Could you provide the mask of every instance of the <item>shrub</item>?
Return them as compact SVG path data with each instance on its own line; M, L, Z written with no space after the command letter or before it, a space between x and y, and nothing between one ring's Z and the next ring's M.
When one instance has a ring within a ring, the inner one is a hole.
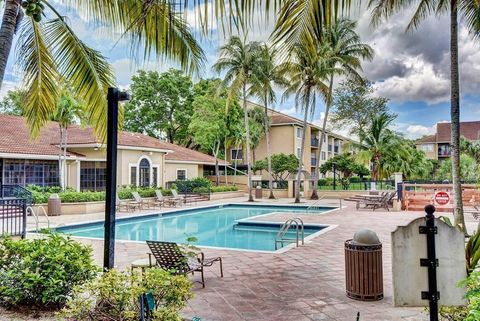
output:
M62 203L90 202L103 201L105 200L105 192L98 192L88 191L78 192L68 189L63 192L58 192L56 188L45 188L33 186L28 187L32 194L33 202L36 204L42 204L47 203L51 194L58 193ZM150 188L132 187L122 187L117 190L120 199L133 199L132 192L137 191L141 197L155 197L155 192L158 188L148 187ZM171 195L171 191L166 189L160 189L164 195Z
M234 186L214 186L210 188L211 189L204 187L199 187L194 189L193 192L196 193L208 193L209 191L213 193L218 192L237 191L238 191L238 187Z
M196 178L189 180L184 180L182 181L178 180L174 183L176 188L174 188L180 192L186 192L193 191L197 188L208 188L212 186L212 184L210 180L206 178L202 177L196 177ZM172 184L172 188L173 190L173 185Z
M97 271L92 258L92 249L60 234L49 234L45 239L25 240L27 239L16 240L7 237L0 242L0 304L7 306L25 305L47 308L57 308L63 305L75 286L93 278Z
M179 311L186 305L186 301L192 297L191 288L192 284L185 276L177 275L172 275L168 272L157 268L146 269L143 275L138 272L120 272L114 269L105 273L94 280L76 288L72 297L67 304L62 314L69 320L110 320L135 321L140 319L139 298L143 293L151 293L155 303L155 309L152 314L152 321L180 321Z

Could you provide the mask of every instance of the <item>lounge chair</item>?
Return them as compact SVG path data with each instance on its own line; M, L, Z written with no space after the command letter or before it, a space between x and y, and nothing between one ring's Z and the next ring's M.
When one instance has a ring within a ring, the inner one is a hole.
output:
M165 202L166 200L161 191L162 190L155 190L155 193L156 195L153 201L154 206L159 206L161 208L163 206L165 206Z
M142 198L138 193L139 192L132 192L132 195L134 199L134 202L138 204L141 209L150 208L150 201Z
M166 199L166 203L172 206L181 205L183 202L184 201L182 197L179 196L176 190L172 189L171 191L172 195L173 196Z
M390 193L386 193L377 198L367 197L356 201L356 208L357 210L361 208L361 205L363 205L365 209L370 208L374 211L378 208L385 208L388 212L389 210L388 201L390 197Z
M121 211L122 207L128 212L128 211L132 210L134 211L138 206L136 203L128 200L121 200L118 195L117 193L116 196L116 209L117 211Z
M201 283L203 288L205 288L204 271L204 267L210 267L216 262L220 262L220 274L223 279L223 263L221 257L205 258L203 252L198 253L200 257L192 258L185 255L177 244L172 242L146 241L146 242L152 252L149 253L150 267L157 266L163 269L171 272L175 274L181 274L185 275L189 273L200 272L201 274Z

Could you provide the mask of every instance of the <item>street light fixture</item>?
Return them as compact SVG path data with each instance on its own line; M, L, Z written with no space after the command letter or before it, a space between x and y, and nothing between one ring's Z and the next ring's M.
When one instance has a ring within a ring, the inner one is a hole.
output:
M107 97L108 102L107 119L107 151L106 174L106 201L105 208L104 239L104 270L112 269L114 266L115 240L116 192L117 146L118 134L118 108L119 102L129 100L130 98L129 93L120 91L117 88L109 87Z

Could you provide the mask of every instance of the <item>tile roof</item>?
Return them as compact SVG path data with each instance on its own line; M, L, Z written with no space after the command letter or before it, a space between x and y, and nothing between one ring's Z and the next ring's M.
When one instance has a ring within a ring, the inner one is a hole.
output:
M480 121L471 121L467 122L460 122L460 135L464 137L469 140L480 140ZM437 135L436 133L437 142L451 142L451 123L438 123L437 126Z
M29 130L24 118L16 116L12 116L0 114L0 152L7 153L25 154L55 156L60 152L58 146L60 140L59 129L57 122L48 122L45 127L41 130L39 137L33 140L29 137ZM183 147L168 143L146 135L121 131L118 136L118 144L123 146L158 149L170 151L166 156L166 161L181 161L196 162L210 164L215 164L215 158L209 155ZM68 145L91 144L99 143L93 134L93 130L89 127L83 128L77 125L71 125L68 130ZM84 156L82 155L70 152L69 155Z
M436 142L436 135L427 135L429 136L425 136L419 139L417 139L415 143L432 143Z
M24 118L16 116L0 115L0 152L5 153L28 154L53 156L57 156L59 153L59 148L51 143L59 140L59 128L56 122L48 122L45 127L41 130L40 135L34 140L29 137L29 130ZM76 154L71 153L67 153L71 156Z

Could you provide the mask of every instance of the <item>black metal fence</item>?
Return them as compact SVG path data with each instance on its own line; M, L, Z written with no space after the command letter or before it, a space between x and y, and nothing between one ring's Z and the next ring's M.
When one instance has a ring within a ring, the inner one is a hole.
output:
M273 189L288 189L288 181L273 181ZM253 181L252 184L253 188L257 188L257 186L261 186L261 188L268 189L269 187L269 181L267 180L264 180L260 181Z
M32 194L30 191L23 187L18 185L0 184L0 199L24 199L27 205L28 206L32 205L33 199Z
M4 198L0 200L0 237L8 235L13 236L20 236L25 237L27 228L27 200L19 198Z
M356 179L344 180L340 178L336 178L335 180L331 179L320 179L318 187L319 190L362 190L366 191L373 190L395 190L395 184L394 180L378 180Z

